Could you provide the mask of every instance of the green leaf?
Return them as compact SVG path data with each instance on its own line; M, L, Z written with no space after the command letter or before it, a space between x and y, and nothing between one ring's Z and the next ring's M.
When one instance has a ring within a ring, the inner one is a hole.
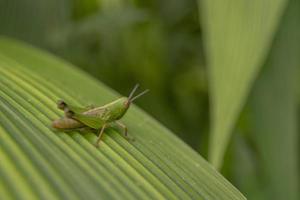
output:
M0 43L0 162L0 198L45 199L118 199L122 198L127 199L245 199L245 197L217 172L201 157L169 131L134 105L124 117L123 121L128 127L130 136L135 138L135 142L130 142L123 138L117 130L107 129L99 148L95 148L96 135L92 133L86 133L72 132L68 133L53 131L50 127L51 121L63 115L56 107L56 99L64 99L72 104L84 106L92 104L100 105L114 100L118 95L91 77L67 63L26 45L2 38Z
M286 3L286 0L230 0L226 1L210 0L202 0L200 5L200 9L203 25L204 37L204 41L206 49L209 77L210 89L211 111L211 129L209 155L210 162L217 168L221 168L225 151L230 139L230 135L248 94L267 53L275 31Z
M299 55L300 49L300 30L299 26L300 20L300 2L297 0L291 0L282 21L282 25L277 35L265 67L254 88L251 98L250 104L252 108L253 137L258 151L263 184L267 185L266 190L267 199L271 199L278 200L283 199L296 200L300 199L299 186L300 170L298 161L299 157L299 116L298 109L299 103L298 99L299 81L299 73L300 59ZM253 194L250 190L249 194Z

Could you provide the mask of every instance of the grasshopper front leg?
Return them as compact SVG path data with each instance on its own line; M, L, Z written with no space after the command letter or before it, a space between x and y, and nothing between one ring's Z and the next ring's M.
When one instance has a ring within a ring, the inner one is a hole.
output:
M122 123L118 121L116 121L116 124L120 126L122 129L123 127L124 132L123 133L126 138L128 138L128 133L127 135L128 131L128 130L126 126Z
M122 128L124 129L123 135L124 133L124 138L128 140L129 141L135 141L135 139L134 138L130 138L127 133L128 133L128 129L127 129L126 125L125 125L122 123L118 121L116 121L116 124Z

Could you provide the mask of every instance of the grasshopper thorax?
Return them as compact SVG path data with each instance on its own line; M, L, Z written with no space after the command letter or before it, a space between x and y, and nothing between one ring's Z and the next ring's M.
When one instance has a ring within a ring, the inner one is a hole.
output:
M126 112L130 106L131 102L129 101L127 97L122 97L110 103L105 106L105 111L106 109L104 116L105 120L110 121L114 121L120 119Z

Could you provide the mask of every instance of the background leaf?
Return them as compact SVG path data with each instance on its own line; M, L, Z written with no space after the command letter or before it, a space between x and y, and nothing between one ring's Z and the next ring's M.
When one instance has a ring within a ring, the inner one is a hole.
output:
M128 126L130 136L135 138L136 142L128 142L114 129L107 130L99 149L95 148L91 143L95 143L96 135L92 133L81 134L77 132L64 133L51 130L50 125L52 120L62 115L57 109L55 104L56 100L61 98L75 104L86 105L91 103L100 105L108 102L116 98L116 94L94 79L66 63L51 56L27 46L2 38L0 42L0 120L0 156L2 163L0 167L0 192L1 198L10 197L28 199L60 198L65 199L93 199L97 198L112 199L117 199L121 196L126 199L246 199L239 192L194 151L157 122L134 106L130 110L124 118L124 123Z
M263 176L260 177L266 191L265 199L283 199L296 200L300 198L299 189L300 189L299 180L299 135L298 108L299 102L297 97L298 92L300 59L299 55L300 49L300 29L298 25L300 22L300 2L296 0L290 0L289 5L285 13L280 30L276 36L266 64L257 82L251 95L250 102L252 114L251 121L253 125L252 130L253 136L253 140L257 149L259 159L257 164L261 168Z
M229 141L232 130L243 106L252 84L268 52L268 49L273 38L276 28L286 4L286 0L254 0L250 1L242 0L230 0L226 1L210 0L204 0L200 2L200 7L206 50L210 88L211 116L211 130L209 150L209 158L211 162L215 167L220 168L222 164L225 151Z

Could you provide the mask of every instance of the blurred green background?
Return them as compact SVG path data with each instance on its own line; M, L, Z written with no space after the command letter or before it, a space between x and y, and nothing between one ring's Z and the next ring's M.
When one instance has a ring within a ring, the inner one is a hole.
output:
M151 92L136 102L141 107L174 132L194 149L207 159L210 140L215 115L211 108L216 109L212 104L217 103L218 95L214 88L222 88L238 85L230 80L247 80L247 76L243 77L240 72L252 75L245 87L243 98L236 97L236 102L225 99L228 105L239 105L232 123L233 134L228 144L221 173L250 199L299 199L299 138L298 123L299 88L300 26L300 7L297 0L285 1L273 1L263 0L264 4L259 5L258 1L231 0L220 3L218 1L174 0L159 1L118 0L0 0L0 34L18 39L47 50L72 63L126 96L131 89L137 82L144 88L149 88ZM248 48L248 43L225 29L229 27L245 36L249 43L251 51L245 53L243 59L253 71L248 71L242 60L232 69L236 75L226 80L214 75L214 70L209 71L210 65L218 65L220 74L229 74L230 56L218 57L220 53L213 54L214 44L224 46L232 40L237 40L228 51L238 52ZM251 26L251 20L258 16L257 11L262 17L259 26ZM218 9L230 14L225 19ZM214 27L219 19L223 19L222 25ZM268 12L274 12L276 17L268 17ZM231 92L239 94L239 90L233 87ZM250 37L257 34L257 38Z

